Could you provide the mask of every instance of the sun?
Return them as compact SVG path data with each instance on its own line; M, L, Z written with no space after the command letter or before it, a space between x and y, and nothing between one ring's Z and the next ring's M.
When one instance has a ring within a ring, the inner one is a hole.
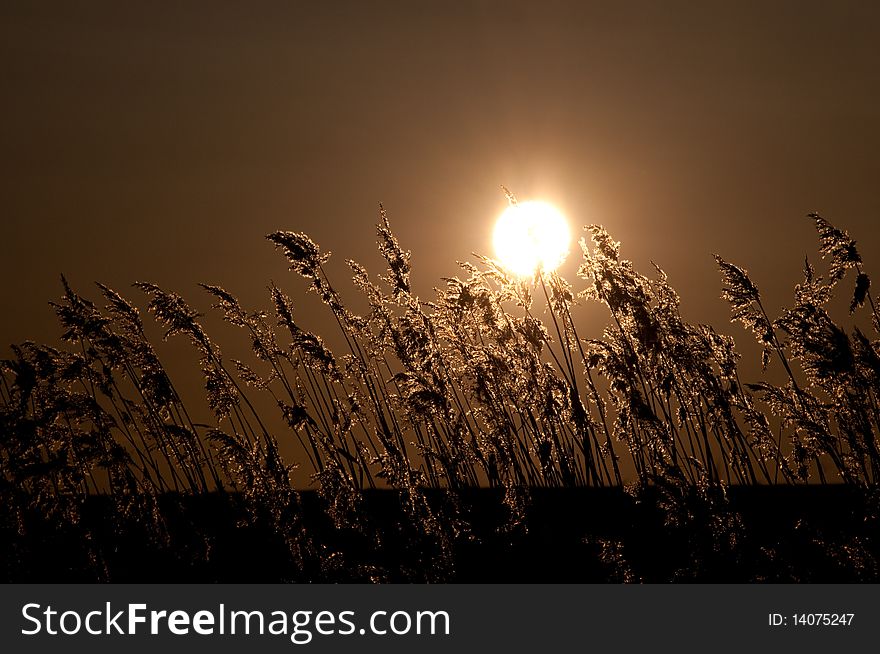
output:
M499 216L493 235L493 243L496 255L505 269L520 277L532 277L539 271L550 272L556 269L565 259L569 251L571 237L567 221L560 211L546 202L529 201L512 204Z

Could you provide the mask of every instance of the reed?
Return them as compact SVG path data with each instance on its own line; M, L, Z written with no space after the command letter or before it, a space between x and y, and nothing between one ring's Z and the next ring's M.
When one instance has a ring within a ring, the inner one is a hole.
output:
M503 531L527 530L530 496L545 489L620 488L636 498L659 497L668 526L707 536L697 557L724 551L735 556L741 521L727 500L730 486L844 484L861 494L876 522L876 488L880 466L880 322L864 264L851 237L812 213L827 274L820 276L808 261L791 306L773 319L746 270L715 256L733 319L752 332L761 348L763 370L782 370L785 381L742 380L734 338L681 317L679 297L659 266L647 277L621 256L620 245L600 226L588 226L575 287L554 272L518 280L487 257L464 264L427 302L416 296L410 282L411 256L398 242L381 207L376 238L388 270L375 277L354 261L347 262L368 310L353 312L324 269L328 256L303 233L280 231L266 236L331 314L345 349L338 354L297 322L294 302L278 285L269 286L270 309L251 311L218 285L202 284L216 311L251 343L252 361L227 360L184 297L146 282L134 286L148 297L147 310L170 338L186 338L198 354L211 422L194 421L196 398L182 398L150 341L136 305L100 283L103 307L77 294L62 277L63 295L52 306L63 329L63 348L27 342L13 347L0 382L0 500L5 508L2 528L11 540L25 538L34 515L60 532L76 534L96 579L113 577L96 535L82 518L90 497L105 496L113 501L112 521L116 530L138 528L156 547L171 547L163 496L229 495L243 501L243 522L277 534L291 562L291 581L348 577L345 551L329 551L303 518L303 490L317 490L322 512L335 529L366 536L375 524L363 491L386 488L396 490L402 530L430 571L417 578L442 581L454 574L456 548L475 534L462 500L472 488L497 489L506 513ZM588 337L579 331L571 308L581 302L608 312L605 332ZM835 320L828 305L849 283L850 315ZM619 543L601 542L598 552L622 561ZM358 566L358 578L383 579L379 566ZM629 567L616 577L633 580Z

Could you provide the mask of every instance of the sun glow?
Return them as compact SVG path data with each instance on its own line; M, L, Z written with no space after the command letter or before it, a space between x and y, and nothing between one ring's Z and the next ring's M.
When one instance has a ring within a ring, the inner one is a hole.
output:
M565 259L568 253L571 239L568 223L562 214L553 206L544 202L530 201L513 204L504 211L497 221L493 235L493 243L496 254L502 265L510 272L521 277L532 277L539 271L550 272L556 269Z

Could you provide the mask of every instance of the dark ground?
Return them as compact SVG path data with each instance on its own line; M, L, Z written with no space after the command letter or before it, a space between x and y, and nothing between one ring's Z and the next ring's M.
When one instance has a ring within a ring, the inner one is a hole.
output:
M242 496L226 494L203 496L161 496L158 507L166 525L164 538L138 520L109 519L115 515L111 498L93 497L84 505L79 523L61 528L35 511L16 525L8 520L0 541L1 572L7 582L76 582L80 581L151 582L415 581L486 582L849 582L878 581L879 537L865 493L843 486L731 487L727 506L689 499L675 503L653 491L638 501L618 489L533 490L524 520L512 525L500 491L472 490L458 494L458 517L471 527L452 540L445 559L436 541L402 511L400 496L394 491L364 492L361 513L370 523L363 529L335 529L315 492L300 493L299 516L311 543L311 552L298 562L282 530L273 528L271 516L253 516ZM433 509L451 516L452 496L435 492L429 496ZM296 523L282 516L283 524Z

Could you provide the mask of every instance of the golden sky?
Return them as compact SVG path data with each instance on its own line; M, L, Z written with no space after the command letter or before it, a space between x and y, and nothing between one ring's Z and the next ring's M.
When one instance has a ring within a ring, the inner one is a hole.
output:
M357 259L379 272L373 245L377 202L383 202L402 244L413 251L415 289L424 296L472 252L490 253L493 222L506 203L501 183L523 199L546 199L558 205L575 224L603 223L643 271L652 259L666 269L691 319L727 326L712 251L749 268L773 307L788 301L805 253L815 254L815 234L804 214L818 210L856 237L869 270L877 270L880 161L880 4L865 2L678 3L674 2L410 2L290 3L185 2L133 7L132 3L4 2L0 11L0 204L0 307L0 343L56 339L59 331L45 303L60 294L59 273L85 294L95 279L124 291L135 280L150 280L180 291L203 309L211 303L194 286L201 281L222 284L252 306L269 306L264 287L271 277L295 291L302 288L262 236L279 228L305 231L334 255L340 276L344 257Z

